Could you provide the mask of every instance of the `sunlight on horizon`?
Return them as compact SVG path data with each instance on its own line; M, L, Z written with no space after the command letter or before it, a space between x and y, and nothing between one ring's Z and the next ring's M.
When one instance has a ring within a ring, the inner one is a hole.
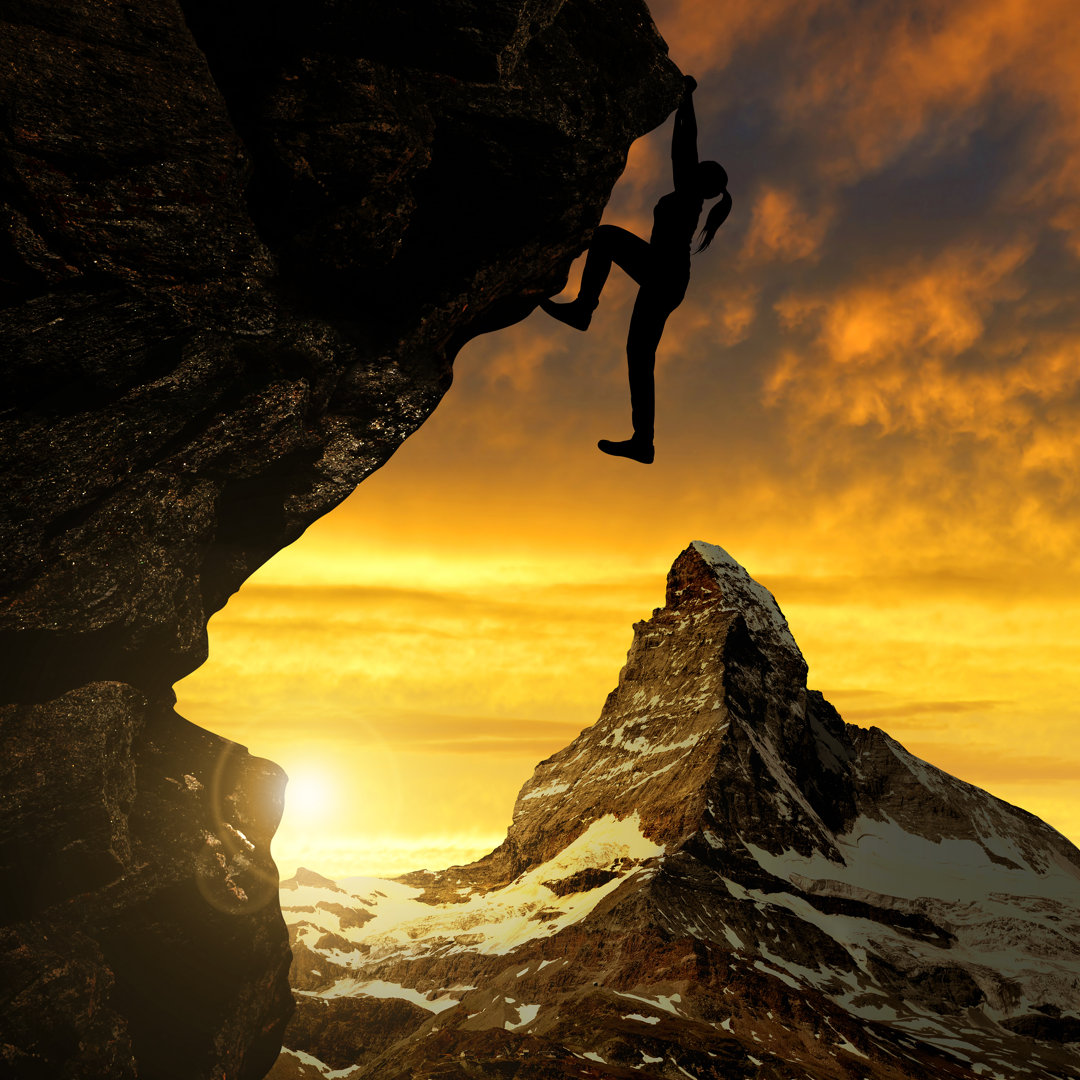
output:
M422 584L420 597L408 588L387 589L387 568L370 550L354 565L351 590L267 586L256 576L211 623L211 661L178 686L181 713L279 763L290 775L285 814L271 849L285 879L300 865L326 876L386 876L471 862L493 850L503 839L517 792L539 761L566 745L598 717L606 694L615 685L631 636L631 623L663 602L664 570L618 585L620 563L609 558L600 569L608 584L589 589L586 580L548 588L557 561L537 561L522 579L504 566L495 596L491 592L492 567L475 582L466 573L444 594L422 576L429 558L393 557L395 580ZM1080 626L1080 609L1058 605L1051 617L1036 596L1029 605L1017 598L1004 613L996 599L963 594L964 583L936 584L930 595L880 583L870 590L847 579L757 572L756 576L774 590L810 665L809 686L823 691L849 722L880 726L920 757L1042 817L1067 835L1080 835L1068 764L1056 752L1055 733L1074 722L1071 641L1062 628ZM322 561L319 526L287 552L290 560ZM1020 722L1026 723L1023 749L1004 754ZM361 585L363 567L372 570L370 596Z

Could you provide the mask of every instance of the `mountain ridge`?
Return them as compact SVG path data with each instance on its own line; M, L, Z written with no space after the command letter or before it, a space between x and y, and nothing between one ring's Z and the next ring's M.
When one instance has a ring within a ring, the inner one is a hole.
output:
M538 766L519 792L507 838L492 854L468 866L355 885L342 907L367 916L357 928L334 920L331 896L300 886L283 907L290 928L299 1011L285 1042L322 1061L306 1021L349 1007L353 1026L365 1030L364 1010L392 998L428 1012L403 1018L390 1044L353 1060L357 1076L586 1076L871 1078L1079 1077L1080 851L1040 820L918 759L880 729L850 726L806 681L807 668L777 603L723 549L696 541L680 554L669 573L665 606L637 625L627 661L595 724Z

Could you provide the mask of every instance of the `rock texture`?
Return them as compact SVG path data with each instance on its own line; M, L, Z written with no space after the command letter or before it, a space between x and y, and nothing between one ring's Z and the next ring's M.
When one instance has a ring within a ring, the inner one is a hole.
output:
M294 982L301 1004L274 1076L317 1078L332 1064L361 1077L653 1077L893 1080L1080 1077L1080 851L1042 821L915 758L882 731L848 726L818 693L806 689L806 665L772 596L718 547L696 542L680 555L669 574L666 606L639 625L623 671L596 724L538 767L519 795L506 841L477 864L386 881L355 878L337 885L307 871L283 886L282 903L294 949ZM333 1019L350 1033L350 1053L322 1035Z
M632 140L662 121L677 101L681 84L641 0L441 0L387 4L261 0L10 0L0 13L1 91L0 376L0 655L3 659L0 861L4 881L0 938L0 1072L15 1077L259 1077L272 1062L289 1009L287 947L268 844L281 809L282 772L175 715L171 685L206 659L206 621L253 570L344 497L425 420L449 385L454 354L472 336L518 319L561 283L596 223Z

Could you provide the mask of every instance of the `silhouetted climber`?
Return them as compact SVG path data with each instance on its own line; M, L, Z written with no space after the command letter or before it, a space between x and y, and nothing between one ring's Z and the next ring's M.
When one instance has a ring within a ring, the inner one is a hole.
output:
M705 200L722 196L709 211L697 251L706 249L730 212L732 201L727 189L727 173L716 161L698 162L697 129L692 97L697 84L692 77L686 76L683 100L676 110L671 152L675 190L660 199L654 209L654 225L649 242L622 228L604 224L595 231L588 253L577 298L566 304L544 299L539 306L551 316L578 330L587 330L613 262L622 268L639 286L629 328L626 347L632 411L633 437L624 441L599 440L598 449L612 455L628 457L646 464L653 462L654 374L655 353L667 318L683 300L690 276L690 249Z

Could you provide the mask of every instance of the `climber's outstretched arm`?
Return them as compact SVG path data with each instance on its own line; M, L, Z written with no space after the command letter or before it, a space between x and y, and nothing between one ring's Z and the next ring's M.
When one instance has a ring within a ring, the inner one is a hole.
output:
M685 84L683 98L675 113L674 127L671 150L674 184L677 189L691 187L698 162L697 141L697 127L692 95L697 85L692 76L685 76Z

